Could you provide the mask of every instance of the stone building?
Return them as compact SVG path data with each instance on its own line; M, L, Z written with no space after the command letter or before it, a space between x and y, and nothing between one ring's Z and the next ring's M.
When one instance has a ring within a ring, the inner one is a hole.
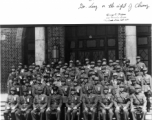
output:
M142 61L148 66L148 73L152 75L152 66L151 62L152 58L151 59L152 49L152 26L147 24L143 25L139 24L123 25L112 24L106 25L107 24L101 25L103 24L97 25L31 25L1 26L0 31L0 56L1 54L0 61L1 65L0 70L1 76L1 88L2 92L6 92L6 84L9 72L12 65L18 66L19 61L26 65L30 65L34 62L37 64L41 65L43 61L49 62L54 61L62 60L63 62L67 62L71 59L75 61L75 60L79 59L83 63L86 57L92 60L96 60L104 58L108 60L110 59L115 60L119 59L121 60L125 57L130 59L132 64L135 64L137 55L141 56Z

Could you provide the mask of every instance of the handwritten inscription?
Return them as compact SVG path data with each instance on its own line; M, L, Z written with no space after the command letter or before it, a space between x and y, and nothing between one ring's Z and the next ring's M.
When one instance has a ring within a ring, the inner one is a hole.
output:
M106 17L104 21L128 21L130 19L128 19L126 14L124 13L117 13L111 14L113 13L110 13L106 14Z
M98 3L98 5L94 2L92 2L91 0L87 1L89 2L89 6L88 3L86 6L85 3L80 3L79 7L77 8L80 9L92 9L96 11L100 8L105 8L114 9L115 8L120 10L125 9L127 9L129 13L133 8L138 9L140 8L149 9L150 6L147 4L142 3L144 2L135 3L137 4L127 3L115 4L114 2L110 4L106 5L102 4L104 5L99 5Z

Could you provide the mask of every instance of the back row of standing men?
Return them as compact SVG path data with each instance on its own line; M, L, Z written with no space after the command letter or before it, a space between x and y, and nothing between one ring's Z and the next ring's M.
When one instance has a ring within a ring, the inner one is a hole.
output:
M80 61L77 59L75 66L72 60L69 61L69 65L66 63L63 64L60 60L55 67L54 62L47 65L44 61L42 66L37 65L34 63L28 67L25 64L24 68L21 62L16 70L14 65L12 67L11 72L9 75L7 84L8 86L8 96L6 104L6 111L4 112L4 116L5 120L8 120L8 115L11 111L11 116L13 120L21 120L23 116L26 120L30 120L31 117L32 120L36 120L38 116L41 120L46 118L46 120L50 120L52 112L56 112L57 120L60 120L61 115L62 111L66 112L65 117L69 120L74 120L78 111L81 109L84 119L88 120L88 115L90 112L92 120L96 119L95 118L95 114L98 113L100 118L101 117L106 120L106 114L109 114L109 119L112 120L114 114L118 120L120 120L120 112L123 111L125 120L128 120L129 112L129 108L131 112L133 120L136 120L136 114L137 108L141 107L143 115L142 119L144 120L145 113L150 110L150 98L152 90L152 80L151 76L147 74L148 70L144 63L140 61L140 57L137 55L137 62L135 65L131 65L129 59L124 59L123 64L120 65L120 61L118 60L115 61L109 60L109 65L107 64L106 59L98 60L95 65L95 61L90 61L86 57L85 61L85 65L82 65ZM66 107L66 110L62 109L62 108Z

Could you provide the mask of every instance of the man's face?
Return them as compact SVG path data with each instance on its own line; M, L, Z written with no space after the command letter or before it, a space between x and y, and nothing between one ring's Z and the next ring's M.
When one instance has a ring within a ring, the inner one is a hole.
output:
M71 94L74 95L75 91L74 92L72 89Z
M146 71L143 71L144 74L147 74L148 71L144 70Z
M139 58L136 59L138 63L139 62L142 60Z
M81 70L81 73L84 73L84 70Z
M107 81L108 80L108 76L104 76L104 80Z
M120 72L120 68L117 68L117 72Z
M23 93L25 97L27 95L27 91L25 91Z
M84 81L84 79L82 78L80 80L82 84Z
M59 81L60 79L61 78L57 76L56 80Z
M113 78L116 79L117 79L117 75L114 75Z
M89 61L86 61L86 65L90 64L89 63Z
M74 86L77 86L77 82L75 80L74 82Z
M41 82L41 80L37 80L37 83L40 84Z
M108 89L104 89L104 93L107 94L108 93Z
M65 73L65 78L68 78L70 76L66 74Z
M98 61L97 66L101 66L101 63L99 62Z
M38 90L38 93L39 95L42 94L42 90Z
M141 92L141 88L136 88L136 93L140 93Z
M11 90L11 94L14 95L15 93L15 91Z
M110 61L109 66L112 66L112 62L111 63Z
M86 79L85 77L84 82L87 83L88 81L87 77Z
M96 66L93 64L91 64L90 67L93 68Z
M65 81L62 81L62 85L65 85Z
M124 90L124 88L122 87L120 87L120 91L123 92Z
M126 65L129 65L131 63L127 62Z

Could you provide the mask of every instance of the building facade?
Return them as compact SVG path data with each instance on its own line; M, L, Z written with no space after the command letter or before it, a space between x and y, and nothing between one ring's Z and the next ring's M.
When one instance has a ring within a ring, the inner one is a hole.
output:
M34 62L37 64L41 65L44 60L48 63L52 61L56 61L60 60L64 62L67 62L72 59L74 61L78 59L83 63L86 57L92 60L96 61L99 59L106 58L108 63L108 59L117 60L117 59L121 60L125 57L131 60L131 64L136 64L136 55L141 56L141 60L145 63L148 68L148 73L152 75L152 66L151 62L152 58L152 27L151 25L114 25L50 25L38 26L34 25L28 26L3 26L0 28L1 42L0 44L1 48L0 50L1 54L0 60L1 64L1 87L2 92L7 91L6 86L8 75L10 71L11 66L14 65L17 67L18 63L21 62L25 65L29 65Z

